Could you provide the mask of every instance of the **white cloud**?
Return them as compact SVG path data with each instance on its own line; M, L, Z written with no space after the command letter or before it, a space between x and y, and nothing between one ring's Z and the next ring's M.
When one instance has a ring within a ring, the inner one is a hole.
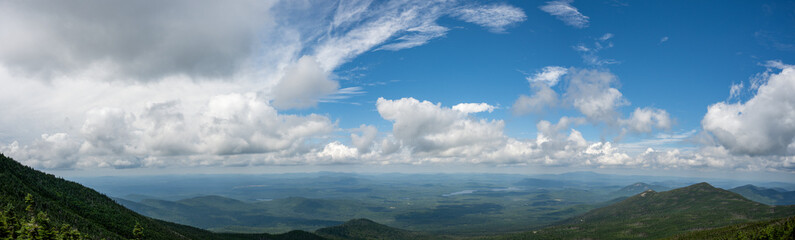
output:
M556 17L568 25L578 28L584 28L588 26L589 17L585 16L576 8L571 5L572 0L560 0L558 1L550 1L545 5L540 7L540 9Z
M291 156L308 152L307 147L311 139L330 134L336 127L327 117L313 114L302 116L280 114L265 101L252 93L219 95L211 98L205 105L201 114L185 117L183 108L176 102L149 103L142 111L135 113L127 112L118 108L99 108L88 111L78 135L72 136L62 133L44 136L44 140L20 147L18 143L0 147L11 156L30 163L35 166L51 168L88 167L113 167L120 168L150 166L147 164L166 165L223 165L225 161L234 158L212 156L228 156L238 154L275 154L285 159ZM33 148L43 152L55 149L59 156L51 157L35 156L32 152ZM163 163L155 159L167 159L175 162ZM255 160L248 160L245 164L254 164ZM63 157L61 161L55 157Z
M86 115L86 119L81 129L81 134L85 140L81 147L81 152L96 155L106 155L123 154L133 150L134 146L127 144L131 136L129 127L131 122L136 120L134 116L126 113L122 109L112 108L102 108L89 111Z
M589 156L586 161L586 165L597 165L601 166L620 165L633 165L638 164L632 160L632 158L628 155L619 151L618 149L614 148L610 142L598 142L590 145L584 152L585 154Z
M371 147L374 143L375 138L377 137L378 131L374 126L364 124L359 127L358 131L362 131L361 135L351 134L351 140L353 144L357 148L360 153L366 153L370 151Z
M565 75L568 71L568 69L562 67L556 66L548 66L545 67L534 75L526 78L531 84L535 82L541 82L546 84L550 86L555 86L563 75Z
M445 3L427 2L418 2L420 3L394 2L385 3L375 10L350 21L361 22L358 26L347 31L343 28L340 32L330 32L328 37L314 48L316 57L322 69L329 71L334 69L343 63L360 54L370 50L386 42L386 46L382 49L395 50L419 46L436 37L443 36L447 29L442 27L438 27L434 20L444 15L449 7ZM397 36L397 43L387 41Z
M461 103L452 107L452 109L460 112L468 114L472 113L487 112L491 113L496 107L493 106L485 103Z
M616 109L621 106L628 105L628 101L624 99L622 93L611 86L617 83L617 77L611 73L597 70L575 70L569 71L568 78L569 84L564 97L569 103L577 109L590 120L596 122L604 122L610 124L619 117Z
M514 103L511 108L513 114L518 115L522 115L541 112L543 110L547 107L557 106L556 105L558 102L558 94L547 85L540 83L530 84L535 93L531 96L521 95Z
M450 29L429 22L419 26L406 29L407 34L398 38L396 42L387 44L382 46L377 49L384 50L397 51L403 49L411 48L423 45L429 42L430 40L444 36L448 31Z
M6 146L0 145L0 152L6 155L22 161L25 164L30 166L55 169L74 168L79 159L78 155L79 142L65 133L57 133L53 134L44 134L39 138L34 140L32 144L23 146L19 146L19 142L15 141Z
M419 46L444 35L451 30L436 23L443 16L461 17L460 9L483 10L470 13L466 19L496 31L524 19L520 9L506 5L460 5L456 2L414 1L344 1L340 2L244 1L230 4L202 1L178 1L164 5L151 2L112 1L100 1L51 3L40 1L0 2L0 38L4 39L0 52L0 107L0 125L15 127L3 129L0 144L5 150L13 147L19 160L37 161L38 167L157 167L175 165L226 165L307 163L317 160L335 127L328 117L316 114L298 115L280 114L276 109L312 107L318 102L332 102L365 92L362 86L342 86L333 78L336 68L362 53L376 49L397 50ZM75 155L60 163L45 163L45 158L22 152L46 145L40 133L59 133L75 144L67 145ZM357 149L400 155L402 143L393 136L370 140L370 130L362 133Z
M617 139L628 133L650 133L653 129L662 130L670 130L672 121L667 111L650 107L636 108L627 119L622 118L619 108L630 104L620 91L612 86L618 85L617 77L608 71L555 67L545 67L543 70L528 79L534 92L532 96L521 95L511 107L514 114L520 115L532 113L539 113L547 107L574 107L591 122L595 124L604 123L610 127L621 128L621 134ZM559 100L558 93L550 87L555 85L562 80L566 81L567 88L563 94L563 101Z
M606 33L601 37L598 39L601 41L605 41L611 39L614 35L611 33Z
M329 158L336 161L345 160L350 160L356 158L358 155L357 149L348 147L339 142L335 141L326 145L320 153L318 153L318 157L325 158Z
M463 113L430 102L407 98L396 100L387 100L382 98L378 100L377 107L383 118L394 122L392 133L408 155L397 155L404 160L393 159L392 161L412 163L442 163L455 162L497 164L531 164L549 166L590 166L595 167L622 166L638 166L637 160L607 142L590 143L584 139L581 133L571 127L585 123L586 119L564 117L554 124L543 120L537 124L538 134L537 139L519 140L504 135L502 121L475 119ZM568 135L562 133L569 130Z
M233 94L216 96L210 100L201 125L202 141L201 145L206 153L221 154L260 153L294 149L299 147L310 137L332 133L334 126L327 117L313 114L307 116L287 115L278 114L276 110L254 94Z
M636 108L632 113L629 118L620 120L620 124L626 126L630 131L642 133L648 133L652 132L652 128L656 128L662 130L667 130L671 128L672 122L667 111L660 109L645 107L643 108Z
M754 96L746 102L733 104L722 102L711 105L701 122L703 128L714 136L721 146L736 154L745 154L757 156L762 155L795 155L795 101L795 72L795 67L781 64L782 69L780 73L771 75L758 88Z
M598 66L616 64L620 62L613 59L603 58L598 55L599 52L605 49L611 48L614 46L610 39L614 38L614 34L610 33L607 33L602 36L596 39L591 47L586 46L586 44L580 43L572 47L574 50L581 53L581 57L586 64Z
M659 43L663 43L668 41L669 39L669 37L667 36L663 37L662 37L659 42Z
M467 114L426 101L421 102L412 98L406 98L395 100L387 100L379 97L376 105L379 113L383 118L393 122L393 133L396 139L415 153L434 155L440 157L472 156L493 147L504 139L502 131L504 125L503 121L494 120L490 121L470 119Z
M501 4L492 4L494 5L472 6L463 7L459 9L453 14L462 20L467 22L474 23L487 28L493 32L504 32L505 27L525 20L526 16L523 10L513 6Z
M734 99L740 96L741 93L744 87L744 84L741 82L737 84L732 84L731 88L730 89L730 94L729 99Z
M568 69L557 66L547 66L532 76L528 76L526 79L530 82L531 88L534 92L533 96L520 95L511 108L514 114L519 115L523 115L531 113L536 113L542 111L544 108L554 106L558 103L558 95L551 87L556 85L560 80L568 71Z
M313 57L309 56L303 56L292 66L287 69L285 75L273 88L273 105L279 109L302 108L316 106L318 100L325 96L336 92L339 87L339 83L328 79L328 74L321 69Z

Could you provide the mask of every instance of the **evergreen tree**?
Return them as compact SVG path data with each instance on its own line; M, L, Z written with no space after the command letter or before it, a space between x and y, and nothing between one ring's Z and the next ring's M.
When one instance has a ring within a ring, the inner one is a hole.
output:
M143 240L144 238L143 228L138 221L136 224L133 230L133 239L136 240Z
M30 193L28 193L25 198L25 202L26 206L25 210L28 212L30 218L34 216L35 207L35 203L33 197Z

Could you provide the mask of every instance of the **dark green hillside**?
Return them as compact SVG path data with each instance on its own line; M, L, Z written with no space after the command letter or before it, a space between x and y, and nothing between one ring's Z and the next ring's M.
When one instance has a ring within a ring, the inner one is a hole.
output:
M795 216L785 218L733 225L719 228L695 231L684 234L677 235L669 239L686 240L692 239L697 240L726 239L779 239L784 240L791 239L795 239Z
M605 239L660 238L695 230L712 228L735 224L783 217L795 215L795 206L770 206L751 201L735 193L716 188L706 183L701 183L665 192L646 191L609 206L593 210L580 216L569 219L555 226L532 232L499 237L504 239L546 238L563 239L571 239L588 238Z
M58 226L67 224L80 232L82 236L91 239L133 239L133 229L136 223L140 223L143 228L146 239L284 239L305 239L320 238L312 233L296 231L278 235L262 234L218 234L192 227L152 219L138 214L118 204L110 198L82 185L55 177L22 165L12 159L0 154L0 201L0 206L11 206L10 212L17 216L27 216L24 199L27 194L31 194L35 200L35 211L40 211L46 214L53 225Z
M367 219L355 219L338 226L323 228L314 232L317 234L332 239L339 239L362 240L372 239L387 240L397 240L428 239L445 239L444 237L427 235L420 233L394 228L371 221Z
M795 191L777 191L777 190L759 187L750 184L730 189L729 191L739 194L751 200L770 205L791 205L795 204Z

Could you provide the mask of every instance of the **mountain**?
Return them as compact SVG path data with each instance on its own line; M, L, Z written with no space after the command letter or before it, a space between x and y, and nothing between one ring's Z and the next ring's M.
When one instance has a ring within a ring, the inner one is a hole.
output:
M23 165L0 153L0 206L11 206L10 212L17 216L26 216L25 203L26 194L30 194L35 202L35 211L40 211L47 215L51 223L56 226L67 224L80 232L82 236L88 239L133 239L133 229L137 222L143 227L145 238L154 240L161 239L308 239L314 236L318 239L323 239L311 233L300 231L295 231L277 235L265 234L219 234L192 227L153 219L136 213L120 205L110 198L100 193L73 182L58 178L53 175L44 173Z
M549 238L556 239L573 239L588 238L603 239L662 238L694 230L714 228L723 226L795 215L795 206L770 206L758 203L747 199L738 194L714 187L706 183L700 183L686 187L663 192L648 190L619 202L602 208L595 209L584 214L564 221L554 226L535 231L497 237L499 239Z
M612 193L611 195L616 197L631 196L650 190L657 191L657 192L670 190L670 188L663 186L659 185L655 185L639 182L627 186L623 188Z
M791 205L795 204L795 191L783 191L755 186L750 184L734 188L728 190L739 194L751 200L770 205Z
M445 239L444 237L438 236L433 236L415 232L394 228L377 223L367 219L355 219L338 226L323 228L316 230L315 233L321 236L333 239L365 240L369 239L394 240L433 239Z
M576 186L580 186L582 184L568 181L554 180L547 179L529 178L525 178L520 181L515 183L514 185L526 187L531 188L559 188Z

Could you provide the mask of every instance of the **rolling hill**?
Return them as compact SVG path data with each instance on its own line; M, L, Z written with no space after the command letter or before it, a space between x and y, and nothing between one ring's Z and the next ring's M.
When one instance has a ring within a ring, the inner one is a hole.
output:
M497 239L522 239L531 238L554 239L571 239L588 238L605 239L662 238L695 230L715 228L729 225L777 218L795 215L795 206L769 206L749 200L738 194L714 187L706 183L701 183L664 192L657 192L649 190L609 206L596 209L584 214L567 220L553 226L535 231L497 237Z
M773 189L766 188L754 186L750 184L734 188L728 190L739 194L751 200L770 205L791 205L795 204L795 191L781 191Z
M318 235L332 239L366 240L369 239L392 240L446 239L445 237L429 235L427 234L399 229L380 224L367 219L355 219L338 226L322 228L315 231Z
M28 193L35 199L35 211L40 211L46 214L54 226L67 224L79 231L83 237L90 239L133 239L133 229L137 222L143 227L146 239L288 239L310 239L314 236L318 239L323 239L311 233L300 231L294 231L279 235L263 234L219 234L196 228L153 219L136 213L118 204L112 199L100 193L76 183L59 178L33 169L23 165L0 153L0 206L12 206L8 211L17 216L25 216L25 198Z
M773 220L761 221L732 225L718 228L694 231L674 236L668 239L683 240L687 240L691 239L695 240L728 239L795 239L795 216L783 218Z

